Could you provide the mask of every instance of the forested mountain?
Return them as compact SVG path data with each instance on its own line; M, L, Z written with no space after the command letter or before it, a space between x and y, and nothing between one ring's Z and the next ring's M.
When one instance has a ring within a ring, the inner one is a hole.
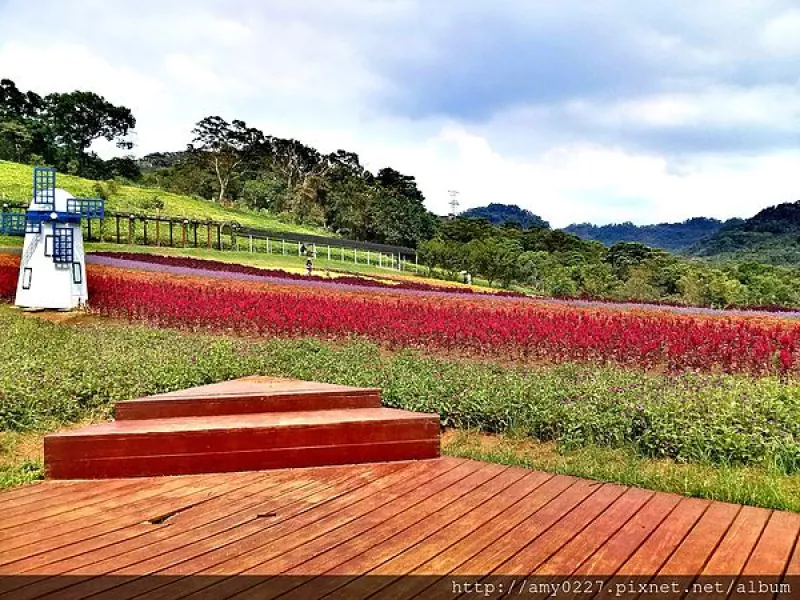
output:
M522 229L528 229L532 227L540 227L549 228L549 223L530 211L515 205L492 203L486 206L472 208L463 212L460 216L464 218L480 218L485 219L495 225L502 225L506 223L514 223L520 225Z
M727 225L712 236L696 244L689 249L689 254L696 256L754 261L779 265L800 266L800 200L793 203L785 203L764 209L751 218Z
M719 231L723 226L732 225L742 220L735 219L725 222L710 218L702 217L695 217L680 223L666 223L638 226L630 222L598 226L587 223L569 225L563 230L587 240L596 240L609 247L618 242L638 242L651 247L664 249L674 252L681 252L702 240L709 237Z

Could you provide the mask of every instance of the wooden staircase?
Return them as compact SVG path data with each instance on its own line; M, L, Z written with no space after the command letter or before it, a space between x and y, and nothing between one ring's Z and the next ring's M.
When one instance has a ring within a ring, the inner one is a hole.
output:
M89 479L171 475L349 464L435 458L439 456L439 416L382 408L379 389L359 388L279 378L255 376L117 403L114 421L49 435L45 439L45 462L47 477L55 479Z

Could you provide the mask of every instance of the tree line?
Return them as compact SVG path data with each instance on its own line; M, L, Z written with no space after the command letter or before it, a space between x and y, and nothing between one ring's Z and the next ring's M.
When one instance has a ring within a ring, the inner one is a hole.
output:
M228 121L218 116L209 116L198 122L192 132L192 140L185 151L171 156L145 156L144 181L176 192L198 195L225 204L266 211L297 223L320 226L343 236L359 240L415 247L420 241L432 238L438 218L424 207L424 197L413 176L405 175L390 167L381 168L375 175L364 167L356 153L343 150L325 154L297 140L268 135L240 120Z
M540 227L524 230L515 225L494 226L484 220L456 218L441 225L436 236L420 245L420 259L431 268L431 273L455 280L463 272L486 279L490 285L514 286L536 294L558 297L670 303L723 308L738 306L791 307L800 305L800 270L779 267L753 262L728 262L715 264L706 261L687 259L635 242L619 242L607 248L600 242L583 240L567 232Z

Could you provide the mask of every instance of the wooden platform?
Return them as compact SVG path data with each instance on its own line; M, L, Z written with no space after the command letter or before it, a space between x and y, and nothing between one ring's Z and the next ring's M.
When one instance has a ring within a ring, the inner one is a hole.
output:
M92 479L222 472L435 458L439 455L439 417L435 415L382 408L379 390L265 377L249 377L240 379L118 403L115 422L90 426L50 435L45 438L45 464L48 477L59 479Z
M424 461L241 473L93 481L47 481L0 494L0 592L11 598L150 598L289 598L455 598L454 584L477 580L507 584L538 574L541 582L571 575L606 580L608 586L640 576L687 576L687 583L702 575L756 576L773 584L800 575L800 515L689 498L527 470L446 457ZM638 592L620 596L603 592L597 598L638 597ZM673 596L644 594L642 598L683 597L683 593ZM741 596L749 598L773 598L770 593ZM497 579L504 574L521 579Z
M209 416L272 412L305 411L357 408L377 408L381 406L380 390L376 388L362 388L273 377L252 376L118 403L114 409L116 420L171 418L176 417Z

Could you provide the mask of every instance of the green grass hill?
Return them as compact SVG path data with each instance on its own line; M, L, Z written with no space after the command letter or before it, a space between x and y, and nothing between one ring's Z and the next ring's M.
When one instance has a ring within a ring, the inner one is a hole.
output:
M155 214L154 200L162 202L161 215L204 220L210 219L218 221L235 221L244 226L269 230L324 235L332 235L318 228L300 226L279 220L273 215L225 207L208 200L176 194L158 189L96 181L58 173L57 178L57 186L66 190L77 197L96 197L100 195L107 195L106 206L107 210L143 214ZM32 194L32 177L33 167L12 162L0 161L0 202L29 202Z

